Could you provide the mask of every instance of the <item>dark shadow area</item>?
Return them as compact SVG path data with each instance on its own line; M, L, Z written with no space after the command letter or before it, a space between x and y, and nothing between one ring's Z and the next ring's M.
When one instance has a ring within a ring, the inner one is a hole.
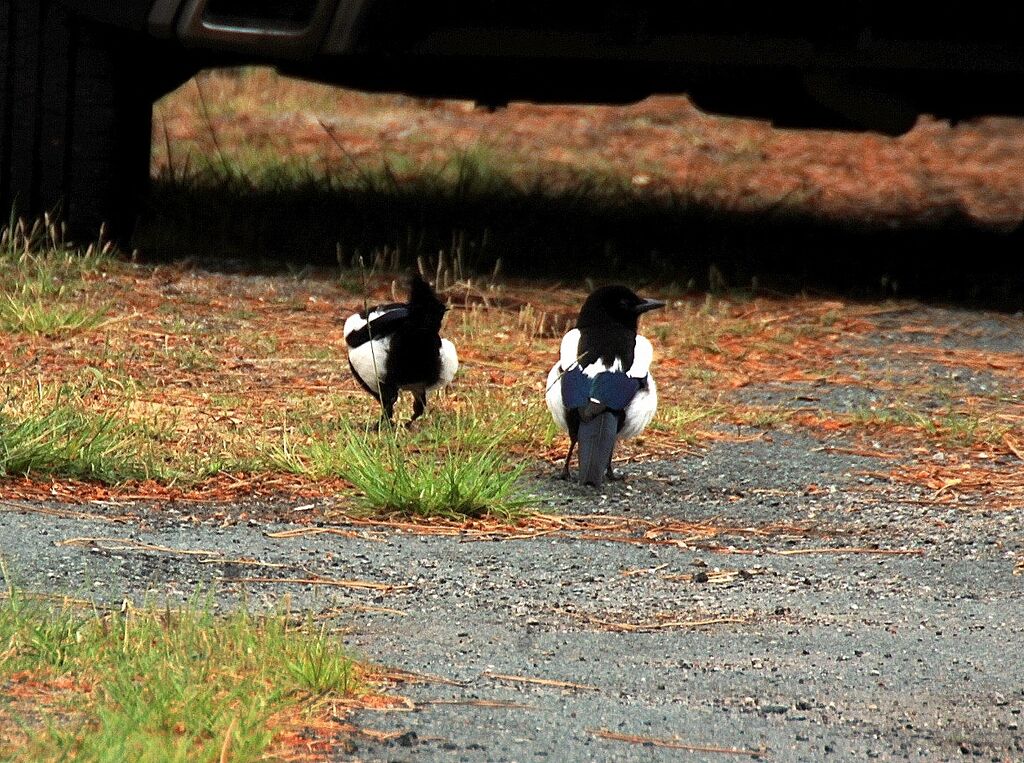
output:
M743 213L706 207L678 198L651 198L587 186L568 192L515 189L505 182L476 178L445 185L365 183L360 187L331 187L320 177L254 185L243 178L206 183L165 178L156 180L134 241L144 261L187 261L215 270L270 272L306 266L373 264L394 268L443 253L458 260L466 273L491 273L498 263L503 274L581 283L588 278L674 285L681 289L747 292L754 295L816 294L868 300L895 297L1014 311L1024 308L1023 234L982 230L954 211L926 226L899 228L810 218L785 207Z

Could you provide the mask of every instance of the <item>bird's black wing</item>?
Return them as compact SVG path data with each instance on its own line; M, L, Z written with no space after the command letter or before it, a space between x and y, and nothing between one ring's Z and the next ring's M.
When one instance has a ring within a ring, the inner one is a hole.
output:
M562 403L566 410L572 410L584 406L588 402L591 381L583 372L580 366L576 365L563 373L560 379Z
M589 397L603 404L610 409L618 411L623 411L641 387L641 380L620 372L603 372L594 377Z
M620 415L626 408L641 387L641 380L630 377L620 372L603 372L596 375L592 380L588 379L589 384L585 397L581 403L577 403L581 422L588 422L607 410Z
M388 336L393 333L408 319L410 312L406 306L402 305L388 306L371 310L369 314L382 309L387 311L376 317L357 330L350 333L345 339L349 347L357 347L372 339L378 339Z

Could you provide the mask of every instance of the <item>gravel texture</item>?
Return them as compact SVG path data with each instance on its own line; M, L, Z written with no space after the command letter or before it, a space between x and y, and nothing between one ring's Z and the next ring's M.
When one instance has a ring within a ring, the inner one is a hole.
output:
M1020 512L990 514L921 507L889 486L887 494L863 490L860 474L879 466L873 459L828 452L810 437L775 433L771 439L718 445L698 456L627 467L627 480L598 495L536 473L531 484L550 509L567 514L602 514L715 522L754 529L798 521L814 527L814 534L729 535L715 540L739 553L714 553L699 542L675 547L572 537L475 542L395 531L358 538L324 535L274 540L265 534L286 525L217 524L165 507L157 520L117 523L10 510L0 515L0 545L22 585L30 589L74 592L117 602L123 597L185 600L199 588L214 592L219 606L277 607L287 592L295 609L332 610L350 648L371 661L457 681L411 683L396 688L416 704L415 712L363 713L356 720L368 728L409 732L386 745L361 739L338 759L472 761L677 759L680 750L598 738L594 729L707 745L764 751L770 760L862 759L1023 758L1024 590L1011 568L1024 536ZM78 537L130 538L169 548L215 551L223 559L246 557L295 566L265 570L172 553L56 544ZM412 587L384 593L302 585L239 584L229 579L264 574L275 576L353 578ZM919 549L923 555L825 554L779 555L779 551L876 544L883 549ZM494 679L491 673L547 679L594 687L577 689ZM658 626L720 618L736 621L702 626ZM616 632L607 623L627 623L648 631ZM513 703L516 707L477 706L480 700Z

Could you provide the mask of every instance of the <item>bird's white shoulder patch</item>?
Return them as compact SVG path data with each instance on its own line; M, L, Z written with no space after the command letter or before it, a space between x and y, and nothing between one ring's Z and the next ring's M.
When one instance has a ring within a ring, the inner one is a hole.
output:
M349 335L365 326L367 322L359 313L354 313L347 318L344 325L343 332L344 337L347 338Z
M568 431L568 425L566 411L563 400L560 379L565 370L562 366L562 362L558 361L551 369L547 378L545 399L549 410L555 422L561 430Z
M354 313L347 318L344 325L343 334L345 338L354 332L358 331L366 326L369 321L371 323L381 317L395 310L405 307L401 305L397 305L386 308L378 307L371 310L366 317L359 313ZM373 334L371 325L371 334Z
M614 373L622 373L622 361L617 357L609 367L604 364L603 360L599 358L598 360L584 366L582 370L585 375L590 378L594 378L599 374L607 372Z
M453 343L447 339L442 338L440 352L441 364L440 375L437 383L428 389L432 390L438 389L446 386L451 383L459 367L457 352Z
M581 335L579 329L573 329L565 334L561 342L559 363L563 370L567 370L576 364L578 359L578 349Z
M349 347L348 356L354 372L361 381L374 392L379 394L381 381L386 377L385 368L390 341L390 336L386 338L367 341L355 347ZM347 318L344 325L343 334L346 339L353 333L358 331L366 326L368 322L367 318L358 313L354 313ZM379 309L369 312L370 321L384 313Z
M565 372L578 364L578 348L581 335L579 329L572 329L563 336L560 347L559 359L550 370L547 377L545 399L549 410L555 422L561 430L568 431L567 414L563 400L560 379Z
M650 342L644 336L637 334L635 342L633 364L627 372L628 376L636 378L642 378L648 374L653 360L653 347Z

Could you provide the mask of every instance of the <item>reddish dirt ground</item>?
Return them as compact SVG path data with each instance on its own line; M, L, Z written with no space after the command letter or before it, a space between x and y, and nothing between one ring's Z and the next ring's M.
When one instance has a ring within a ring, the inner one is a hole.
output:
M654 96L631 106L547 106L518 103L492 113L461 101L418 100L402 96L370 95L281 78L267 69L238 72L208 71L156 105L154 136L156 169L207 157L267 161L300 161L329 172L349 172L353 161L375 163L387 159L398 176L417 174L425 166L442 164L459 151L485 153L497 167L528 184L540 178L549 186L571 186L582 178L609 178L641 195L675 194L712 207L737 211L782 208L827 219L864 221L889 226L927 223L951 218L1001 230L1019 225L1024 216L1024 120L993 118L955 125L925 117L905 136L893 138L878 135L775 129L766 122L711 116L696 110L685 97Z

